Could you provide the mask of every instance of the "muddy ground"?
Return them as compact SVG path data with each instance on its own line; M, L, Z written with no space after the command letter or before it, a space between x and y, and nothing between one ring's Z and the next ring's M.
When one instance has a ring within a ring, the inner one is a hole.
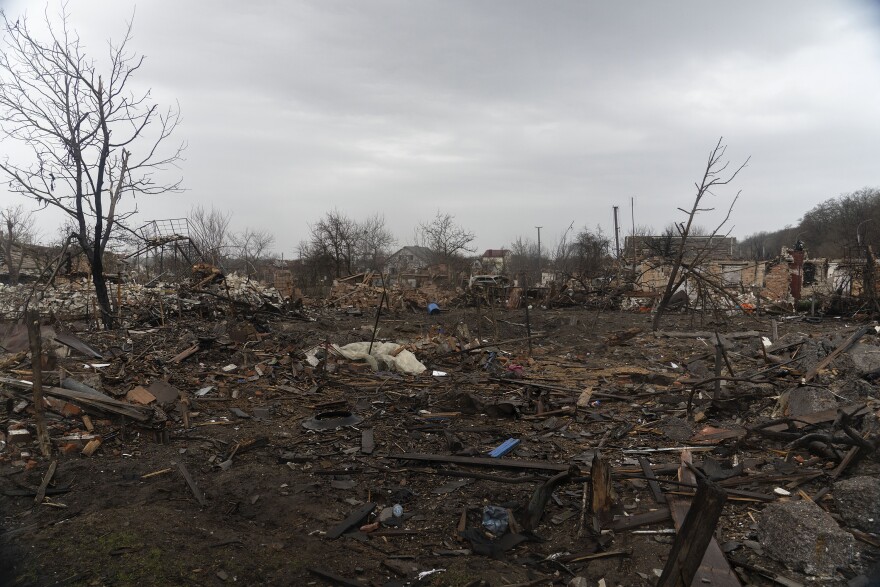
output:
M758 336L729 340L729 357L738 376L762 382L730 382L718 407L708 403L712 385L704 386L688 413L689 383L712 376L715 342L704 337L668 338L651 335L649 315L579 309L532 309L528 319L534 337L529 354L525 311L454 309L435 316L401 311L382 315L378 339L404 343L429 369L417 377L379 371L338 357L311 367L302 353L326 341L341 344L369 340L375 315L330 308L307 313L314 321L263 315L169 319L165 325L140 325L128 331L76 333L101 351L120 346L123 352L88 380L113 397L165 378L188 401L187 415L169 408L165 425L147 426L100 412L90 415L103 444L92 456L82 456L78 444L61 438L84 430L81 415L48 414L55 454L42 458L36 443L7 446L0 461L2 578L3 585L399 585L416 582L417 573L442 569L421 579L423 585L564 585L576 575L608 585L654 585L674 539L671 520L633 529L594 534L589 514L580 536L583 482L570 480L554 491L530 540L490 557L458 533L463 514L467 529L479 529L484 505L504 505L519 522L536 488L559 470L472 467L394 458L403 453L482 456L511 437L522 443L502 460L525 460L578 468L586 476L596 449L613 465L618 519L662 508L642 478L634 447L674 448L667 452L641 453L654 465L678 465L680 452L705 425L745 428L770 419L779 393L793 386L810 364L796 361L766 373ZM768 499L731 499L725 507L715 535L743 584L772 585L774 572L800 583L840 585L872 564L880 551L860 540L860 555L834 577L817 582L761 554L753 529L768 500L811 497L826 487L837 462L756 434L713 442L694 452L695 462L745 466L727 487L762 494ZM856 375L845 354L816 380L836 403L865 402L876 412L876 386ZM672 315L662 328L670 332L771 333L770 317L742 316L714 321L711 316ZM860 323L836 318L808 322L802 317L777 318L780 340L810 337L831 348ZM333 540L326 533L369 501L378 504L367 525L385 508L400 503L405 516L372 532L353 531ZM322 431L306 430L302 422L321 412L344 410L364 419L359 424ZM62 366L75 377L88 379L92 358L62 357L48 378ZM11 398L1 412L4 431L21 421L33 431L32 408L15 414ZM35 506L33 494L52 460L59 462L44 503ZM877 474L877 463L865 457L842 475ZM458 345L477 339L503 343L461 354ZM8 367L2 375L28 379L29 360ZM201 350L176 365L168 359L201 340ZM182 463L203 495L201 504L179 470ZM586 388L595 391L585 407L574 406ZM362 446L364 431L373 431L375 450ZM551 556L605 554L579 561ZM818 502L834 514L830 494ZM773 493L788 486L789 498Z

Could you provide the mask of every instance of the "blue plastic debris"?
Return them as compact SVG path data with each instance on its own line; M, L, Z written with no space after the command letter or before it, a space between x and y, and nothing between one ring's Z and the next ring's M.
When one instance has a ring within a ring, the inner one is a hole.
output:
M504 456L509 453L521 443L520 439L510 438L490 452L488 456L497 458Z

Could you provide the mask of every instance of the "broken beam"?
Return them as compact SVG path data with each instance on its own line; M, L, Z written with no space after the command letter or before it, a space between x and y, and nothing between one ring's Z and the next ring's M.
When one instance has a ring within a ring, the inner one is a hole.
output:
M338 538L344 533L353 527L359 524L376 508L377 504L373 502L369 502L364 505L353 512L341 522L328 531L326 537L332 540Z
M685 587L698 587L709 583L714 587L741 587L741 583L730 567L723 552L715 539L711 538L702 560L690 585ZM669 496L668 500L671 512L676 529L680 531L691 508L691 502L690 498L674 496ZM696 484L695 474L686 466L691 462L691 452L685 449L682 453L682 464L679 468L679 482ZM714 531L714 524L711 529Z
M178 468L185 480L191 491L201 506L207 506L207 502L203 493L200 489L184 464L181 461L178 465Z
M388 455L388 458L399 460L407 460L476 466L513 469L555 471L560 472L569 471L569 465L542 461L515 459L503 459L487 457L469 457L433 454L421 453L399 453Z

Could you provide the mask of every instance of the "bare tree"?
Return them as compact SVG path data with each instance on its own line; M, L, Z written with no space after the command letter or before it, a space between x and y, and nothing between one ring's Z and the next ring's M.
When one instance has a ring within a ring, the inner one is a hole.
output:
M267 231L255 230L247 227L243 232L232 236L233 245L238 253L239 259L243 262L245 272L249 278L256 272L256 264L261 260L266 258L275 240L274 236Z
M36 237L33 212L25 210L22 205L8 207L0 211L0 246L2 246L2 257L0 263L5 263L9 274L10 284L14 285L18 284L23 263L27 253L27 245L33 244ZM14 248L18 248L18 258L14 253Z
M738 198L739 193L734 197L725 217L710 234L705 243L686 264L685 257L688 251L688 239L692 234L695 218L701 213L713 210L713 208L701 208L706 195L714 195L713 190L730 183L748 163L748 159L732 172L725 175L730 161L723 161L727 145L723 145L721 137L709 155L701 182L695 184L697 191L690 210L679 208L686 216L686 221L675 224L678 238L674 255L670 268L670 274L663 294L657 306L652 325L653 330L657 330L672 296L686 280L689 274L699 278L703 273L688 270L698 267L705 253L711 246L714 239L729 219L732 209Z
M515 275L531 271L536 267L536 262L538 254L538 248L536 242L528 238L518 237L509 245L510 255L507 264L507 269L509 273Z
M434 253L437 262L451 264L465 253L472 253L477 250L472 244L476 237L474 233L455 223L453 215L438 211L432 220L420 224L418 230L421 241Z
M230 236L229 225L231 218L231 213L222 211L212 207L208 209L201 205L191 207L188 218L191 239L202 254L206 261L216 266L220 266L226 251L230 243Z
M367 269L374 270L381 270L386 258L391 254L390 248L397 242L392 233L387 229L384 216L377 213L366 220L358 223L357 232L359 237L358 244L358 257Z
M574 230L574 222L572 222L565 230L558 240L555 245L550 247L552 257L553 265L558 268L566 265L569 261L572 251L571 243L572 239L572 234Z
M309 257L328 258L333 262L335 277L342 277L343 273L351 276L353 255L356 251L359 239L359 228L356 222L337 209L326 213L324 217L314 224L310 225L311 237L309 247Z
M304 240L299 243L298 248L299 264L298 278L301 284L314 286L332 278L335 272L335 265L334 261L326 252L323 248L315 246L311 240Z
M102 64L87 56L77 33L69 28L69 17L63 4L58 25L45 14L46 36L43 40L33 33L25 16L12 22L5 13L0 13L6 46L0 53L0 131L6 138L30 147L30 156L21 162L3 158L0 167L12 190L35 199L44 207L52 205L76 220L76 237L87 257L105 329L114 326L114 319L104 276L104 253L115 227L134 211L124 212L118 206L125 195L162 193L179 189L180 179L166 183L157 181L155 175L180 159L182 144L165 153L163 148L179 121L179 111L170 108L162 114L150 100L150 91L135 95L130 87L145 58L128 51L132 28L129 22L120 43L108 43L109 52Z
M566 279L573 279L580 283L583 288L589 290L592 286L592 280L598 278L609 278L612 272L611 241L598 227L594 231L584 227L569 245L569 250L564 263L557 267Z

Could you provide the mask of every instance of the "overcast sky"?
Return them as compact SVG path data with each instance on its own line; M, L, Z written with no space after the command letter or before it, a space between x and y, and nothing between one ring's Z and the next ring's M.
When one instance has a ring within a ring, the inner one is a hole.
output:
M752 159L730 189L720 191L713 203L725 208L736 191L743 190L732 216L735 237L794 224L804 212L825 199L866 186L880 187L880 10L877 2L817 1L675 2L326 0L270 2L117 0L70 3L73 24L91 52L104 53L107 37L118 37L134 12L133 50L148 56L137 80L161 105L179 103L184 118L176 137L189 143L180 169L187 192L137 201L141 219L184 217L194 203L232 212L234 229L267 229L276 235L276 250L290 258L312 223L334 207L356 219L381 212L401 245L411 244L414 226L441 210L477 234L479 249L503 247L519 236L535 239L540 224L543 243L552 244L570 223L612 231L612 206L620 205L625 234L630 225L630 200L635 199L635 223L661 229L681 216L675 209L690 204L710 149L722 135L733 165ZM43 16L41 3L0 0L0 6L13 18L26 9L32 22ZM59 223L54 216L43 223L45 235ZM18 155L14 147L0 144L6 154ZM14 198L0 187L0 200Z

